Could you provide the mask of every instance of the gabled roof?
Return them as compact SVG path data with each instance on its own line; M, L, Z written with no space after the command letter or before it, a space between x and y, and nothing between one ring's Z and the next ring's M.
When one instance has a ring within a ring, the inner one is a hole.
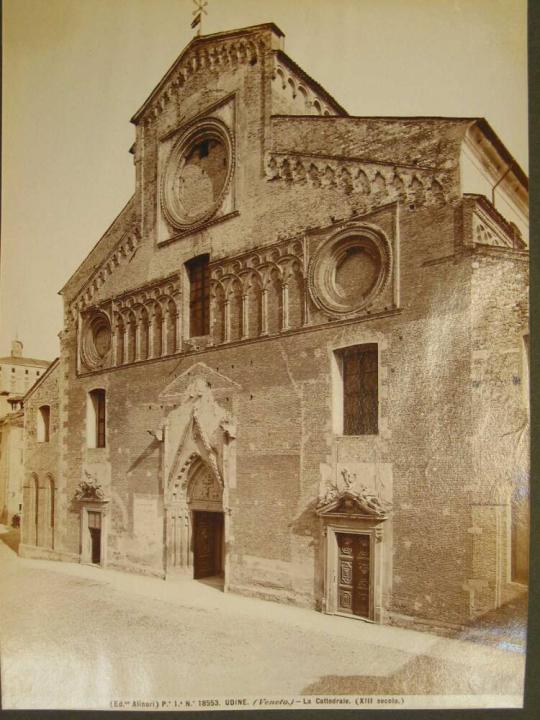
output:
M31 387L25 394L23 399L25 404L30 397L39 386L50 376L53 371L59 364L59 358L56 358L49 366L45 372Z
M145 111L160 91L168 82L175 70L181 63L187 54L195 47L224 38L231 38L251 34L258 31L265 30L271 30L280 37L284 37L284 34L276 24L270 22L234 30L199 36L193 38L176 59L136 113L131 117L131 122L136 124Z
M116 229L123 221L129 222L129 216L134 212L134 205L135 195L133 194L96 243L74 271L58 293L60 295L64 295L76 278L80 278L76 290L71 294L76 295L88 280L90 275L100 267L106 253L113 251L115 247L121 243L124 233L117 238L112 237Z

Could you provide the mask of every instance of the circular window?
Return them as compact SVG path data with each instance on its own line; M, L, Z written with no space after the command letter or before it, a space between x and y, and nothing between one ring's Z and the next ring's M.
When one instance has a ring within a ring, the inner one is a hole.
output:
M96 368L101 367L107 358L110 352L112 343L112 333L109 318L103 313L98 313L91 318L87 324L83 334L82 349L82 359L89 368Z
M309 271L309 283L312 296L318 307L331 314L346 314L356 312L369 306L385 286L389 276L391 261L391 248L384 235L368 227L346 229L325 242L311 261Z
M225 126L217 120L207 120L193 128L183 135L174 146L166 165L162 180L161 196L164 214L172 225L179 228L191 226L209 219L221 205L229 184L232 171L232 140Z

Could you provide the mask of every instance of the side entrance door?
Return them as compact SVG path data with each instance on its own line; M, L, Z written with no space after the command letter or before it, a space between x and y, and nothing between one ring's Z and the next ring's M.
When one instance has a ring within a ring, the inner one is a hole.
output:
M337 579L338 584L337 591L337 612L353 615L368 619L372 619L370 596L370 566L371 562L370 543L370 536L366 534L337 533L338 556Z
M193 537L194 579L220 575L223 571L222 562L223 540L223 514L218 512L193 511L194 532Z
M91 562L94 564L101 564L101 513L90 511L88 513L88 527L90 535L91 547Z

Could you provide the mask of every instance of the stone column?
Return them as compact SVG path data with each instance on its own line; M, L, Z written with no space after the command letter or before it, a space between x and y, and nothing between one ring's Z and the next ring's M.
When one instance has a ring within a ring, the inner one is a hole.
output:
M282 289L282 330L287 330L289 327L289 317L288 294L288 284L283 282Z
M261 335L268 335L268 291L266 287L262 287L261 300L262 305L261 308Z
M248 305L248 299L247 294L242 294L241 303L242 301L242 320L241 339L246 339L249 335L249 328Z
M225 298L224 303L224 342L230 342L230 313L229 300Z
M175 352L181 352L182 346L182 342L181 329L182 325L181 320L181 308L177 302L176 307L175 335Z
M155 340L154 336L155 332L155 312L153 312L149 315L148 334L148 358L153 358L155 355Z
M135 327L135 360L137 361L141 359L142 332L143 330L143 320L141 316L136 322Z
M162 314L162 336L161 338L162 342L161 355L163 356L167 355L167 351L168 345L167 341L168 339L168 319L169 311L167 307Z

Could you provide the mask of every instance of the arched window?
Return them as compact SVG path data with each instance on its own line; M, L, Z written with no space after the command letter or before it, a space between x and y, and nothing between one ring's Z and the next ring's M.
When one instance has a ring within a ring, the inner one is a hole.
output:
M37 442L49 442L50 424L50 406L44 405L38 408L37 421Z
M104 389L94 389L88 393L87 408L87 445L91 448L102 448L106 446L106 394Z

